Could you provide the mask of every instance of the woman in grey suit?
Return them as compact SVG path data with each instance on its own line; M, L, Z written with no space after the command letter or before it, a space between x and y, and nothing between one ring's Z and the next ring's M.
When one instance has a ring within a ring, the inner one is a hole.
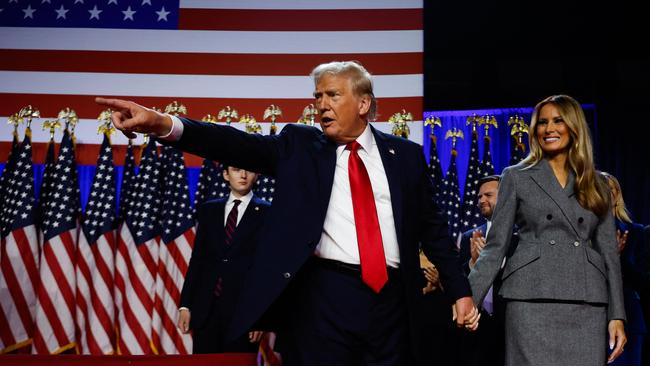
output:
M614 222L611 212L608 188L596 175L589 131L582 108L573 98L565 95L547 97L536 106L532 117L529 136L530 153L525 160L504 170L487 243L469 277L475 304L481 303L502 265L510 244L513 225L517 225L520 240L517 248L505 262L500 293L506 302L506 365L583 365L587 366L604 365L607 358L607 331L609 335L610 362L621 354L626 340L624 329L625 315Z

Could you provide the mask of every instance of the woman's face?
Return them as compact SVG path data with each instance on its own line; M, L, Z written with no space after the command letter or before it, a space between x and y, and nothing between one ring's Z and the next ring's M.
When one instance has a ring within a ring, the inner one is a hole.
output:
M567 152L571 141L569 129L566 123L560 114L557 108L554 104L550 103L545 105L541 108L536 126L536 136L544 154L553 156L558 154Z

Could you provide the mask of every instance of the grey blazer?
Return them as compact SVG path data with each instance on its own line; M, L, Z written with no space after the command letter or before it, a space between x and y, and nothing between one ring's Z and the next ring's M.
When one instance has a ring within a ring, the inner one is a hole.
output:
M547 160L543 160L526 170L526 165L520 164L505 168L499 187L498 199L492 219L493 224L487 238L487 243L469 277L475 304L480 304L498 273L510 243L513 225L518 225L519 241L517 248L507 260L502 276L502 285L499 293L506 299L525 300L558 300L608 304L608 320L617 319L625 320L620 263L616 244L614 219L610 212L600 219L592 212L580 206L573 191L575 177L571 173L564 189L558 182Z

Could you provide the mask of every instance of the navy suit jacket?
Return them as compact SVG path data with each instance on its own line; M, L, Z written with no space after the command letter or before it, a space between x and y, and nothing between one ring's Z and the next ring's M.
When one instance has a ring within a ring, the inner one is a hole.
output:
M280 134L273 136L249 134L230 127L183 119L184 130L180 140L171 144L185 151L228 164L275 177L276 181L273 204L261 229L259 243L252 268L248 273L237 313L231 325L231 337L237 337L250 328L273 308L271 318L283 323L283 316L290 316L292 306L301 300L294 298L293 285L300 286L299 271L312 255L320 240L333 182L336 160L336 144L331 141L317 128L298 124L287 125ZM408 309L412 339L417 340L415 331L418 320L417 304L421 295L421 271L419 263L419 250L420 244L426 255L438 268L447 293L454 300L471 294L468 282L462 271L456 250L448 235L447 223L433 201L433 189L428 175L422 147L408 140L379 132L372 128L388 180L400 255L400 275L405 287L405 303ZM260 329L264 326L259 322L255 329Z
M181 295L180 306L189 308L191 312L190 328L194 329L201 328L209 314L214 296L213 292L218 278L222 278L222 292L220 308L225 319L233 315L245 273L249 268L252 262L257 242L257 234L263 221L263 217L270 204L258 198L253 196L235 231L233 240L229 247L225 247L224 215L226 199L220 199L208 201L201 205L197 210L198 227L193 250Z
M486 236L487 224L484 224L474 229L471 229L463 233L461 237L459 252L460 258L461 263L466 274L470 275L468 274L472 271L469 265L471 258L471 247L470 240L474 231L479 230L482 232L484 237Z
M644 242L643 226L635 223L628 223L616 220L617 229L623 232L628 231L628 236L625 248L620 254L621 264L621 269L623 277L623 290L626 314L627 318L626 329L627 333L644 334L647 332L643 311L639 295L647 284L648 278L648 270L644 268L647 246Z

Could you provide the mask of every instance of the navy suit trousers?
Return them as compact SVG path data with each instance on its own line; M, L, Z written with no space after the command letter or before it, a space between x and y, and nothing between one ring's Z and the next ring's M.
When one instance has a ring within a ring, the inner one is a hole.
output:
M361 280L360 273L348 268L338 268L320 259L314 259L307 263L302 279L301 294L291 329L292 336L292 344L288 344L288 358L284 360L286 365L401 365L414 364L409 358L408 326L404 290L398 269L390 269L388 282L377 295Z

